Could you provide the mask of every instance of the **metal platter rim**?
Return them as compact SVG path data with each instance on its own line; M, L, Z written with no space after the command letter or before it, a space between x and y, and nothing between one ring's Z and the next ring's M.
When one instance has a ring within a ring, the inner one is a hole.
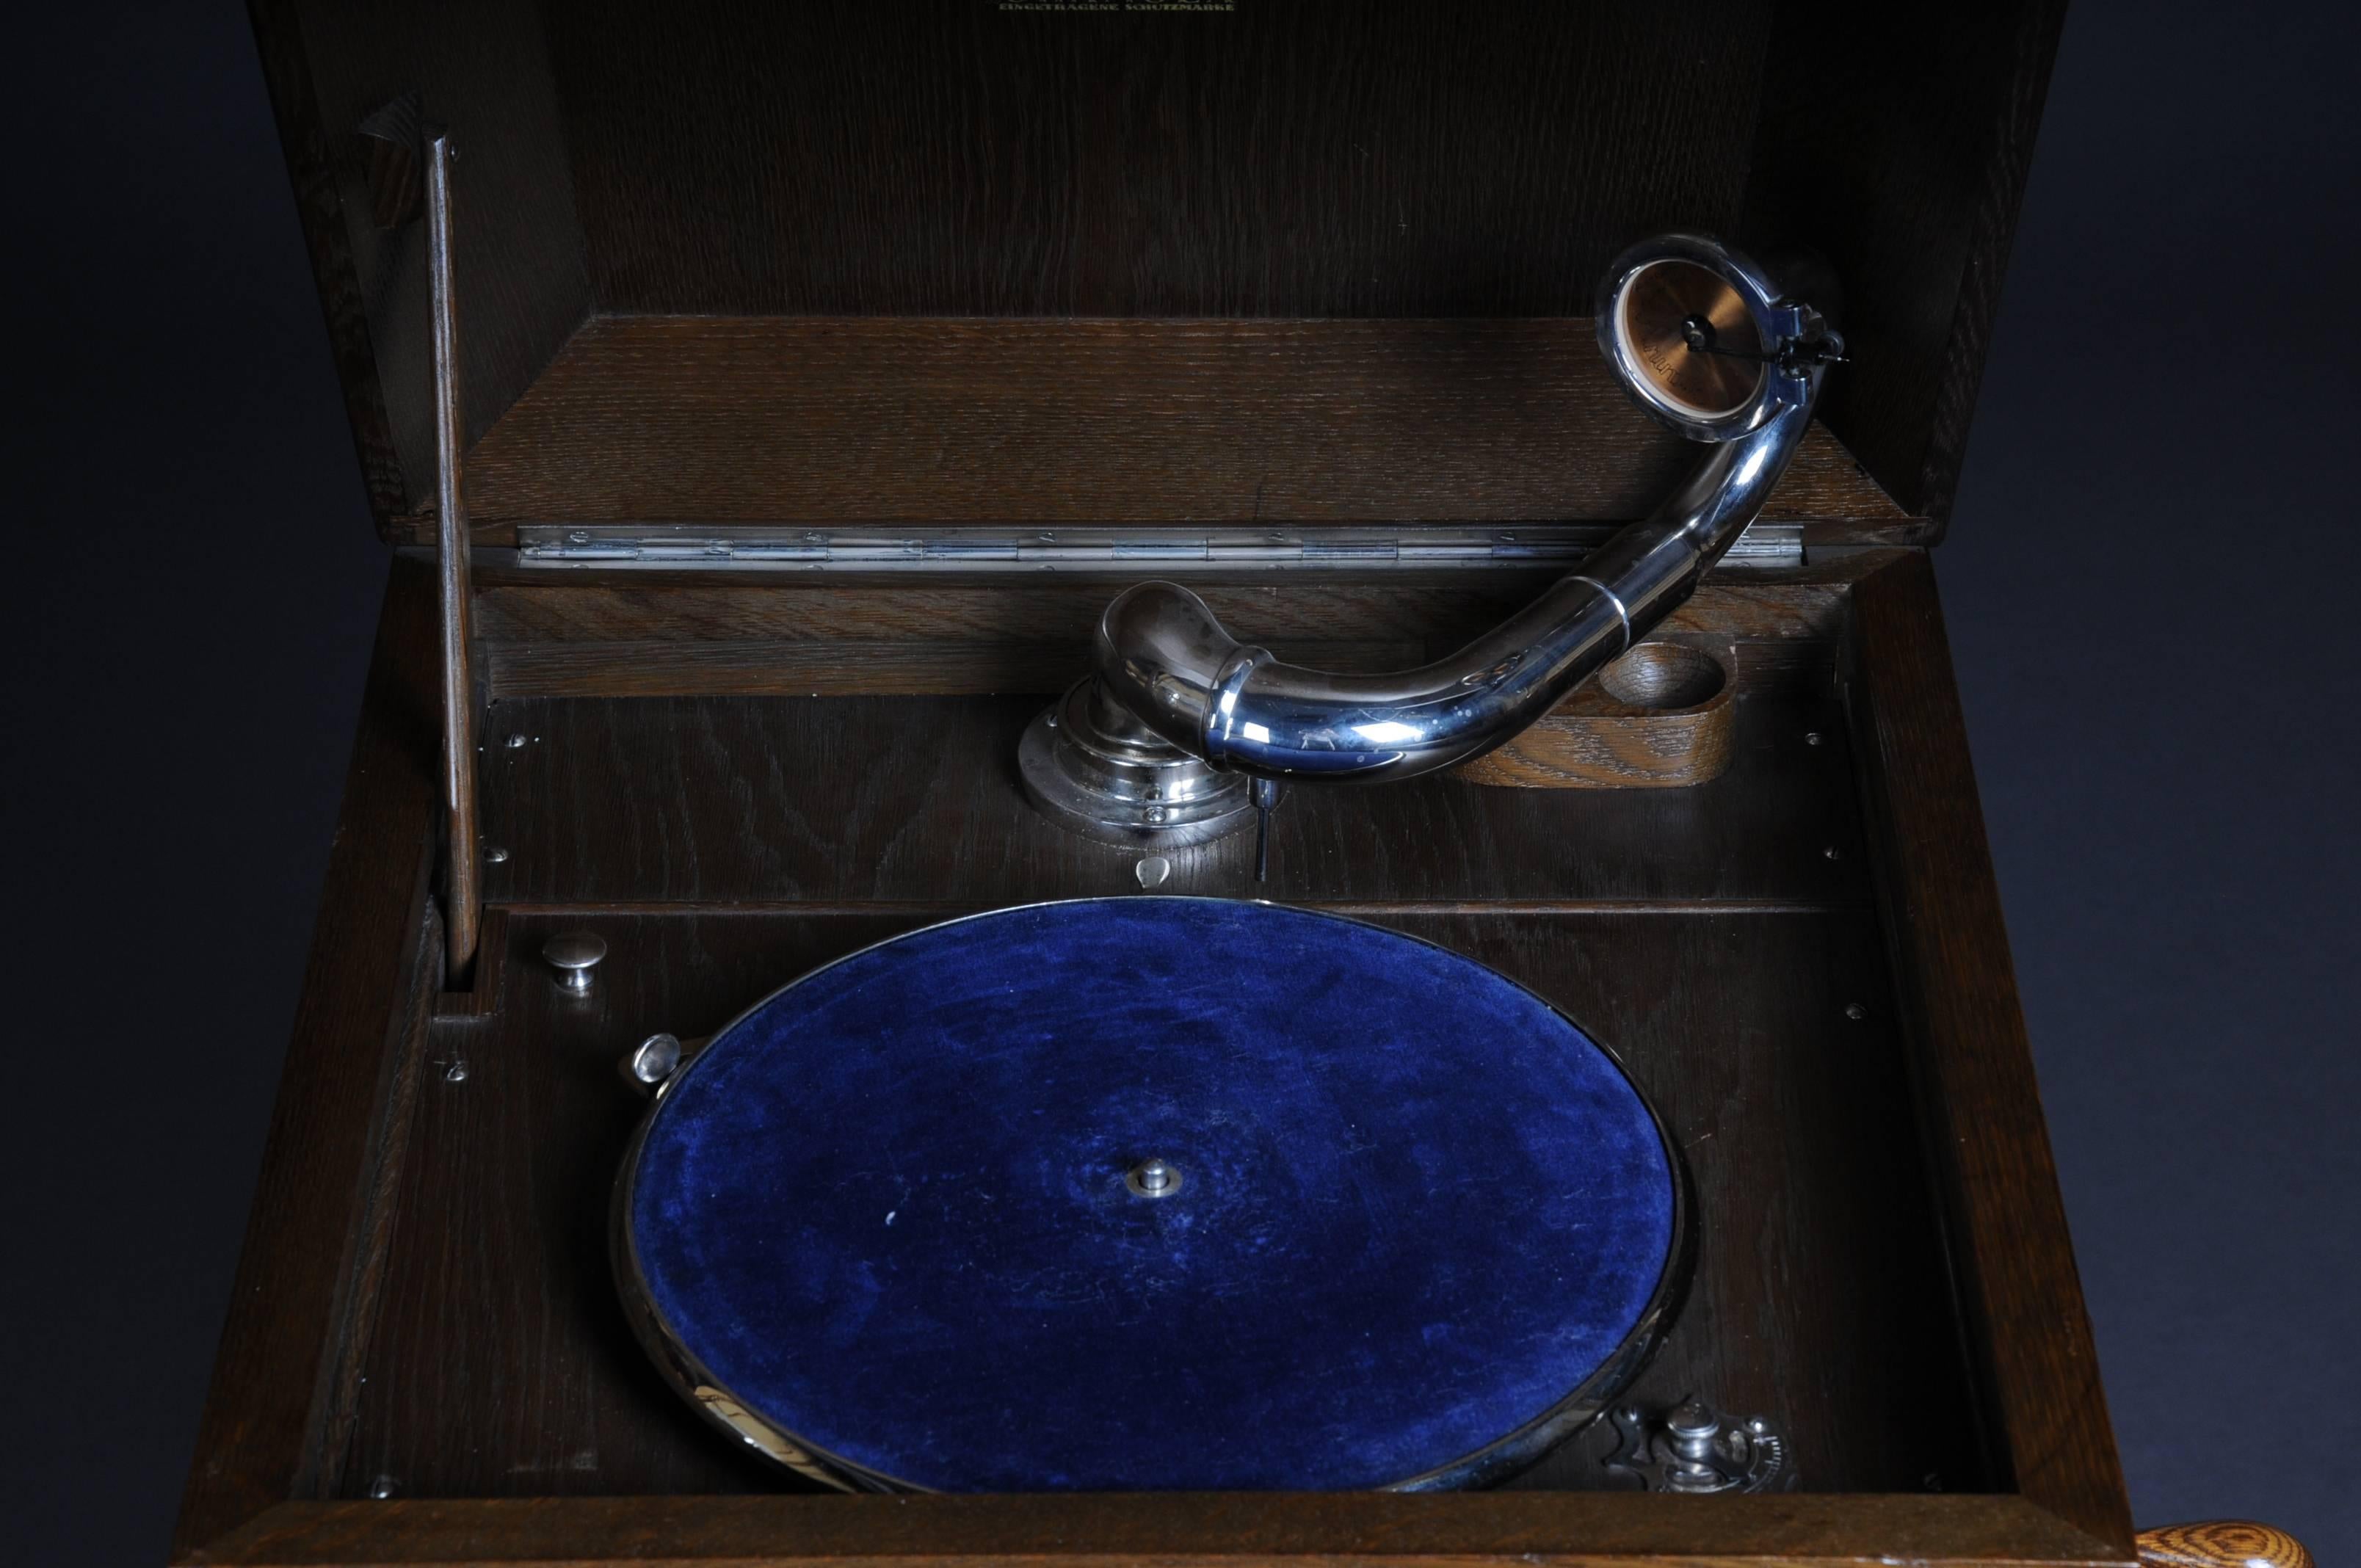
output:
M704 1420L774 1463L838 1490L933 1495L941 1489L873 1469L824 1449L770 1420L715 1376L668 1325L645 1284L631 1213L642 1152L672 1090L741 1025L798 985L895 942L972 922L1036 910L1099 904L1253 905L1361 927L1418 944L1484 970L1528 997L1569 1027L1609 1062L1645 1111L1664 1153L1672 1190L1669 1242L1655 1286L1637 1320L1609 1355L1561 1399L1491 1442L1424 1472L1367 1490L1400 1492L1444 1491L1486 1486L1523 1469L1597 1419L1651 1362L1688 1290L1696 1253L1690 1178L1685 1158L1654 1102L1642 1090L1620 1054L1563 1009L1522 982L1439 942L1351 916L1260 899L1235 899L1205 894L1139 894L1049 899L973 911L880 938L800 973L737 1013L662 1085L636 1125L621 1155L609 1201L609 1261L620 1298L635 1336L668 1383ZM730 1404L744 1418L745 1427L726 1418L699 1389Z

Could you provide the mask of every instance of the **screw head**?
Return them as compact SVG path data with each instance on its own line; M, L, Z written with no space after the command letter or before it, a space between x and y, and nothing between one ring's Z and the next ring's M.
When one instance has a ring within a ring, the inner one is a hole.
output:
M1816 747L1822 744L1823 738L1819 731L1808 731L1804 738L1806 745Z
M1836 861L1842 859L1841 848L1832 845L1825 848L1823 852L1826 859L1831 861Z
M1152 824L1160 824L1166 820L1167 809L1160 805L1151 805L1145 809L1144 816L1146 820Z
M1149 856L1139 861L1135 867L1136 879L1143 888L1154 888L1164 883L1171 872L1171 862L1164 856Z
M448 1066L444 1076L446 1082L456 1084L466 1081L468 1076L468 1069L465 1059L455 1059Z
M522 749L527 743L527 738L522 733L512 733L506 738L505 744L506 748L512 751Z
M1865 1019L1868 1011L1863 1004L1858 1002L1846 1003L1844 1014L1848 1019L1858 1022Z
M503 847L489 847L484 852L484 857L487 863L495 865L506 863L510 857L509 851Z

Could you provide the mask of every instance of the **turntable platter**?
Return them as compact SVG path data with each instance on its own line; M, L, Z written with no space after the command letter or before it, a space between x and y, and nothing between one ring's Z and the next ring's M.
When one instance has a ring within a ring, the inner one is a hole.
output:
M773 1458L848 1486L958 1490L1330 1488L1465 1484L1515 1467L1583 1422L1639 1368L1675 1293L1682 1206L1677 1172L1651 1109L1611 1058L1540 999L1485 968L1417 939L1336 917L1247 902L1141 897L1026 906L923 929L827 966L755 1005L668 1082L627 1156L616 1201L618 1274L642 1337L686 1395Z

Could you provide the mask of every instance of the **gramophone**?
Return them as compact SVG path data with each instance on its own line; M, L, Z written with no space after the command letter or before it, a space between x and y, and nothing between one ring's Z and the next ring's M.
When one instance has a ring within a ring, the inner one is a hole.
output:
M2059 23L2056 6L1907 7L1821 18L1784 6L761 6L728 0L411 9L258 0L255 25L372 515L394 558L313 956L174 1550L183 1563L2295 1563L2301 1549L2257 1526L2135 1532L2045 1135L1934 580Z

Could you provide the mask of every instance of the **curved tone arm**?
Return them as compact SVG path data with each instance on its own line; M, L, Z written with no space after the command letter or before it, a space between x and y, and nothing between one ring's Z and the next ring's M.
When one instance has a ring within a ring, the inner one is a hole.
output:
M1262 776L1361 782L1403 778L1455 764L1494 749L1539 718L1585 678L1643 637L1685 599L1757 515L1805 433L1819 388L1819 366L1779 367L1766 419L1749 433L1713 445L1700 466L1651 518L1625 528L1571 576L1498 628L1443 661L1393 674L1337 674L1287 663L1230 637L1199 597L1171 582L1142 583L1118 597L1103 616L1096 641L1098 675L1109 694L1164 739L1221 768Z
M2244 1521L2213 1521L2158 1528L2138 1533L2136 1543L2139 1562L2146 1568L2313 1568L2313 1558L2298 1540L2270 1526Z

